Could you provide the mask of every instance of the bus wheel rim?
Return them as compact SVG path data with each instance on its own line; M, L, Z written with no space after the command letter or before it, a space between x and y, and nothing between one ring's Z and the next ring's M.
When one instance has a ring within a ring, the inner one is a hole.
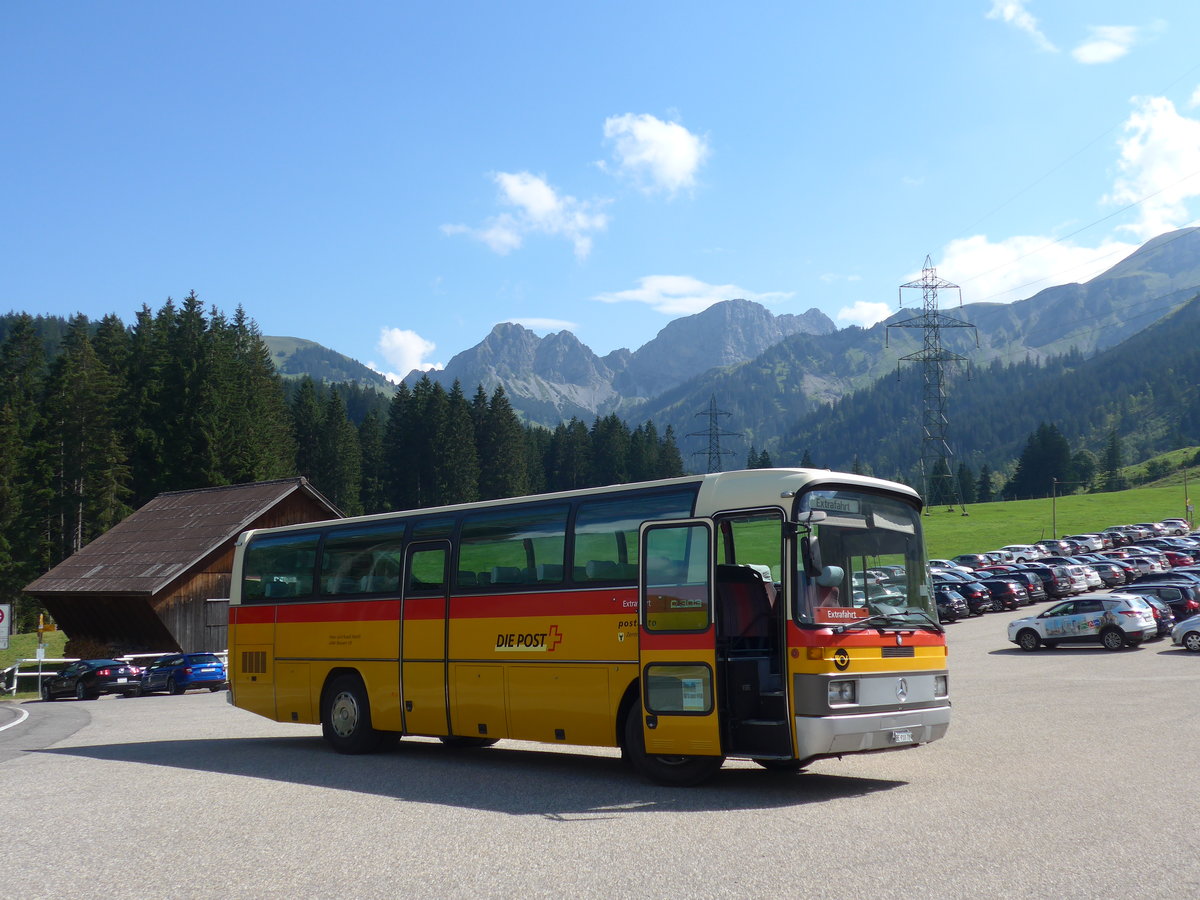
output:
M344 738L353 735L359 724L359 710L356 698L350 692L340 692L334 697L331 707L331 725L334 732L338 737Z

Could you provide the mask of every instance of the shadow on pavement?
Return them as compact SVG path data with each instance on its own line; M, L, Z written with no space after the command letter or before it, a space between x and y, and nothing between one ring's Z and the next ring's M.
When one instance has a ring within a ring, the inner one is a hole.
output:
M395 748L370 756L343 756L332 752L318 736L293 738L242 738L165 741L44 749L35 752L186 769L383 796L410 802L437 804L519 815L539 815L559 821L600 818L642 811L674 811L687 812L773 808L802 805L864 795L905 786L907 782L814 774L779 774L760 769L725 767L713 780L697 788L669 788L644 783L618 757L526 749L515 743L484 749L455 749L427 740L402 740Z

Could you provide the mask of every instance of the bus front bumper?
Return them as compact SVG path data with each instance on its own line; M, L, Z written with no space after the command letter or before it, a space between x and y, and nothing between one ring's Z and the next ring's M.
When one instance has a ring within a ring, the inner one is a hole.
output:
M904 748L937 740L945 735L950 723L950 706L946 705L936 707L828 717L795 717L797 757L801 759Z

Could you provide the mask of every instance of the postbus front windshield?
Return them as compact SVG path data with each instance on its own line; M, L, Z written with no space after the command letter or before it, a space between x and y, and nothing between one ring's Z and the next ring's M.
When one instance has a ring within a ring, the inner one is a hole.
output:
M937 625L938 617L928 582L919 509L912 503L898 497L854 489L815 490L798 497L796 519L800 526L797 553L795 612L798 622L820 626L845 625L869 619L871 625L906 627Z

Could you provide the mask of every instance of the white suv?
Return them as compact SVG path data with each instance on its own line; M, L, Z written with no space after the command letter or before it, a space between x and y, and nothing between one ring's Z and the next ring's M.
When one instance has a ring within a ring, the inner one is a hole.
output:
M1000 549L1011 554L1014 561L1020 563L1036 561L1042 559L1045 554L1038 548L1032 545L1008 545Z
M1129 594L1112 593L1108 594L1088 593L1054 605L1037 616L1013 620L1008 627L1008 639L1026 651L1036 651L1042 644L1051 649L1060 643L1100 642L1106 649L1116 650L1156 636L1157 628L1150 606L1140 597Z

